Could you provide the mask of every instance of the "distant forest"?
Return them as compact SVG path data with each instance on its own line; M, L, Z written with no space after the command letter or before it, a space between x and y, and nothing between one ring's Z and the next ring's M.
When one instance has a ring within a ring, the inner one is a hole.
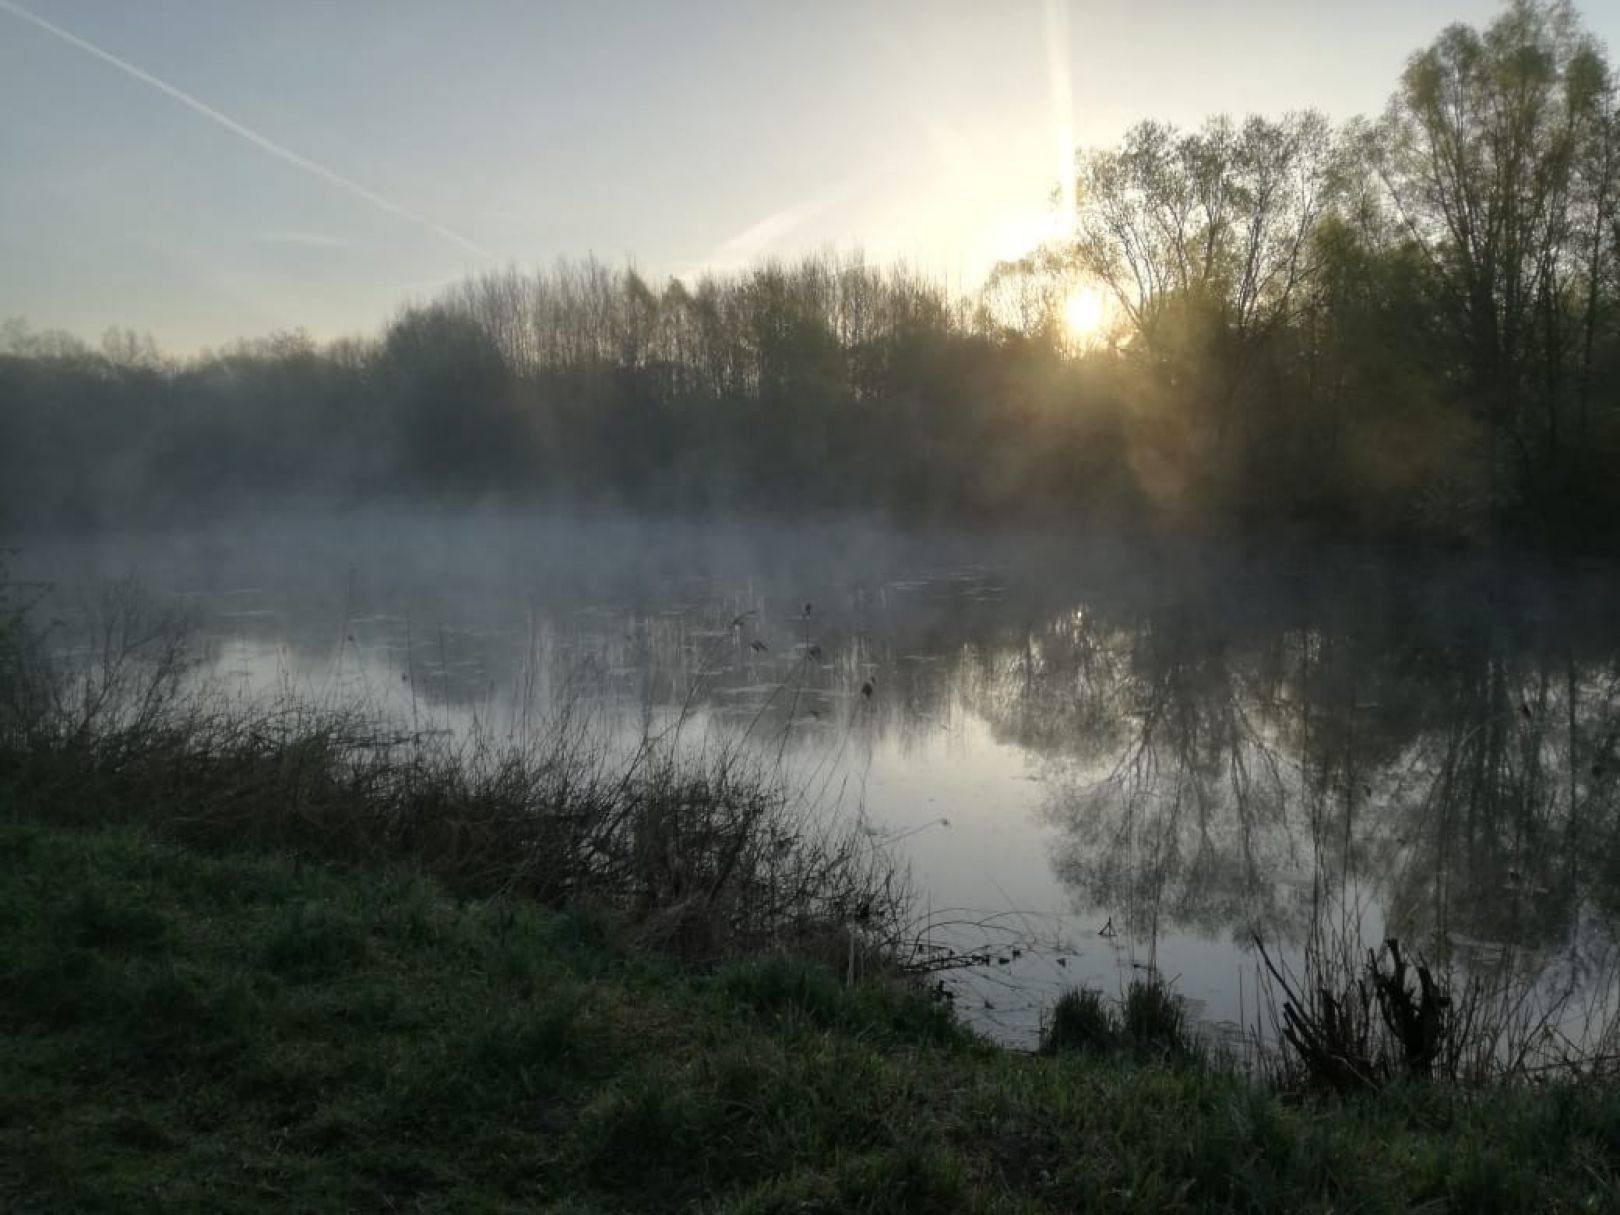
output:
M293 333L175 360L132 332L109 333L99 348L13 320L0 327L0 528L80 528L286 500L532 503L679 514L868 512L900 521L1349 537L1441 543L1620 545L1620 118L1608 59L1568 5L1520 0L1482 31L1458 24L1412 56L1382 117L1335 126L1317 113L1212 120L1194 132L1143 122L1113 148L1076 154L1074 237L997 268L981 291L959 298L918 274L833 255L663 286L592 260L479 275L399 314L379 337L319 344ZM1064 323L1065 302L1080 283L1110 298L1108 331L1082 339Z

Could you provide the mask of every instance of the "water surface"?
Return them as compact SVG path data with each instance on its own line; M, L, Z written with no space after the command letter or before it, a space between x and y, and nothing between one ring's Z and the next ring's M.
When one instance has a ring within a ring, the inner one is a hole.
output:
M64 638L93 613L97 585L127 574L195 619L209 676L249 698L289 692L330 704L364 702L414 732L529 732L564 705L625 739L677 716L694 747L743 736L820 804L853 816L908 861L918 892L919 939L931 949L984 953L983 963L941 974L964 1017L1008 1042L1028 1046L1058 989L1086 983L1114 992L1151 966L1172 980L1211 1033L1262 1028L1255 937L1293 963L1310 939L1397 936L1466 970L1513 971L1574 1010L1609 992L1620 908L1620 619L1615 580L1602 570L1564 563L1032 538L909 537L848 526L743 529L427 514L282 517L160 534L22 543L16 571L47 583Z

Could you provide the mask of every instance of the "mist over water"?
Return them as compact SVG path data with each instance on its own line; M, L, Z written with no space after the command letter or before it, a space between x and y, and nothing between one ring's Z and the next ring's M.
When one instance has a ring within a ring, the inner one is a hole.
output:
M1188 4L506 4L270 5L0 1L0 320L0 1207L733 1210L1620 1210L1620 70L1620 12L1569 0Z
M267 515L254 521L23 543L12 561L17 575L46 585L59 645L71 649L105 583L127 575L192 619L203 663L195 677L250 699L284 695L378 712L404 733L524 736L565 710L610 741L676 723L693 749L744 740L826 813L855 815L911 864L925 946L985 954L983 964L941 973L964 1017L1009 1043L1032 1045L1042 1011L1065 985L1120 990L1138 968L1158 967L1213 1033L1257 1028L1255 934L1286 960L1323 935L1396 936L1467 972L1510 968L1572 1008L1609 995L1620 905L1620 632L1613 576L1595 567L1494 557L1416 558L1375 550L1294 550L897 531L848 523L717 527L519 514L374 512Z

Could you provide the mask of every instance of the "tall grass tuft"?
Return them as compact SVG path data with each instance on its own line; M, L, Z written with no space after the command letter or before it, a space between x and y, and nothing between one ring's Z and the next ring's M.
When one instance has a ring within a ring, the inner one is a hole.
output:
M1172 1054L1183 1054L1189 1051L1191 1044L1188 1033L1186 1009L1181 999L1174 994L1168 982L1156 974L1133 980L1128 986L1123 1003L1122 1027L1126 1040L1138 1050Z
M1117 1049L1122 1039L1118 1015L1108 1004L1100 991L1090 988L1068 990L1061 995L1049 1013L1041 1035L1040 1053L1055 1054L1073 1051L1107 1052Z
M1095 989L1072 989L1062 994L1049 1013L1041 1035L1040 1054L1056 1054L1073 1051L1108 1053L1124 1051L1150 1055L1187 1056L1194 1053L1184 1004L1164 978L1154 973L1132 979L1117 1006Z

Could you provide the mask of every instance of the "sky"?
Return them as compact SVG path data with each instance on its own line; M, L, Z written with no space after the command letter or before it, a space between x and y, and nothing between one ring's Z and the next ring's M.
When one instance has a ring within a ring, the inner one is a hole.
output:
M1107 145L1144 117L1195 127L1210 115L1320 108L1335 120L1381 111L1408 56L1452 22L1488 23L1499 0L696 0L637 0L0 0L0 314L94 338L111 325L149 332L176 353L296 328L320 338L377 330L406 301L425 299L467 273L591 254L658 280L828 249L908 261L956 288L974 287L996 259L1022 253L1050 220L1049 197L1074 146ZM1585 24L1612 47L1620 43L1620 0L1586 0Z

